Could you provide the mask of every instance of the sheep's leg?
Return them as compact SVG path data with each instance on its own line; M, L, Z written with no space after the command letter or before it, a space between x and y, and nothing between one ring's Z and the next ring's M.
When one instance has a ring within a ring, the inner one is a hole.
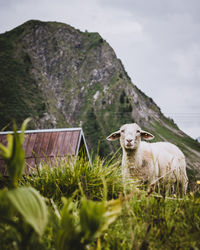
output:
M187 190L188 184L188 179L186 178L185 177L181 184L181 188L182 194L184 194L185 195Z

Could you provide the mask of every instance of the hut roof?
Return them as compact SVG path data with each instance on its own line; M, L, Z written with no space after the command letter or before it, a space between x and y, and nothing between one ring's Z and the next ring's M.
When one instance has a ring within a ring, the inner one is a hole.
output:
M26 161L26 167L25 171L27 174L30 170L30 167L33 168L38 164L43 161L49 161L54 163L57 158L63 159L67 156L78 156L79 152L83 152L90 161L90 158L84 135L82 128L65 128L61 129L53 129L33 130L29 130L25 131L25 138L23 146L26 156L25 155ZM0 143L7 145L7 134L14 132L0 132ZM2 174L6 174L5 170L5 166L4 162L2 158L0 158L0 171Z

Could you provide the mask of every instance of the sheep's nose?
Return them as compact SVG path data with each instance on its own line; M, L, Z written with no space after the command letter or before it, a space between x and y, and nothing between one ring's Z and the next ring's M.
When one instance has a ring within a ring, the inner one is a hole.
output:
M130 143L134 140L132 139L127 139L127 142Z

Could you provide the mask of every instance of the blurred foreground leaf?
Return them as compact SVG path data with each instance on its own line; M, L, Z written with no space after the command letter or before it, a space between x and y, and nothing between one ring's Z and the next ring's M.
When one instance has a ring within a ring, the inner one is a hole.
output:
M115 221L116 217L121 213L122 205L122 201L119 199L115 200L111 200L106 202L105 206L105 210L106 210L104 215L106 219L106 223L105 221L103 228L101 229L103 230L107 229L108 226Z
M94 201L86 199L86 197L83 197L80 202L80 208L71 199L67 199L63 197L62 199L64 206L61 212L60 227L57 233L56 242L57 242L56 246L58 250L71 249L86 249L86 246L92 242L100 237L103 231L107 229L110 224L115 220L121 211L121 200L101 201ZM98 241L100 245L100 240L98 240Z
M104 215L105 213L105 208L104 201L100 202L94 202L96 201L87 200L86 198L82 198L82 203L80 211L80 223L82 231L83 231L85 240L91 240L99 236L105 223L106 223L106 219Z
M4 160L7 166L7 171L10 177L12 187L17 187L17 181L22 175L24 170L25 164L25 153L23 147L24 137L24 133L27 125L30 120L30 117L23 122L21 129L21 133L18 133L17 130L16 122L13 123L13 134L8 134L7 137L8 144L6 148L3 144L0 144L0 155Z
M80 221L81 227L85 235L85 239L89 239L92 240L92 239L100 236L103 231L107 229L109 225L113 222L120 213L121 211L121 201L120 199L100 202L88 200L84 197L82 200L82 205L80 211Z
M26 222L31 225L36 232L40 235L42 235L45 229L47 223L48 217L47 208L43 198L39 193L39 192L34 189L31 187L20 187L22 188L18 188L11 190L7 191L7 196L10 201L16 209L23 217Z

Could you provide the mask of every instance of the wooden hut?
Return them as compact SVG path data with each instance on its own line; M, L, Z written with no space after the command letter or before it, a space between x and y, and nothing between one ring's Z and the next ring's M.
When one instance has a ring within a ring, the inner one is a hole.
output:
M33 130L29 130L25 131L25 138L23 146L26 156L25 155L26 165L25 172L29 173L31 169L36 168L34 167L42 162L54 163L56 159L65 159L69 156L70 157L74 157L83 154L87 157L90 162L90 157L86 142L82 128L64 128L62 129L55 129ZM7 134L12 132L0 132L0 143L7 145ZM0 172L4 175L6 175L6 171L5 164L2 158L0 158Z

